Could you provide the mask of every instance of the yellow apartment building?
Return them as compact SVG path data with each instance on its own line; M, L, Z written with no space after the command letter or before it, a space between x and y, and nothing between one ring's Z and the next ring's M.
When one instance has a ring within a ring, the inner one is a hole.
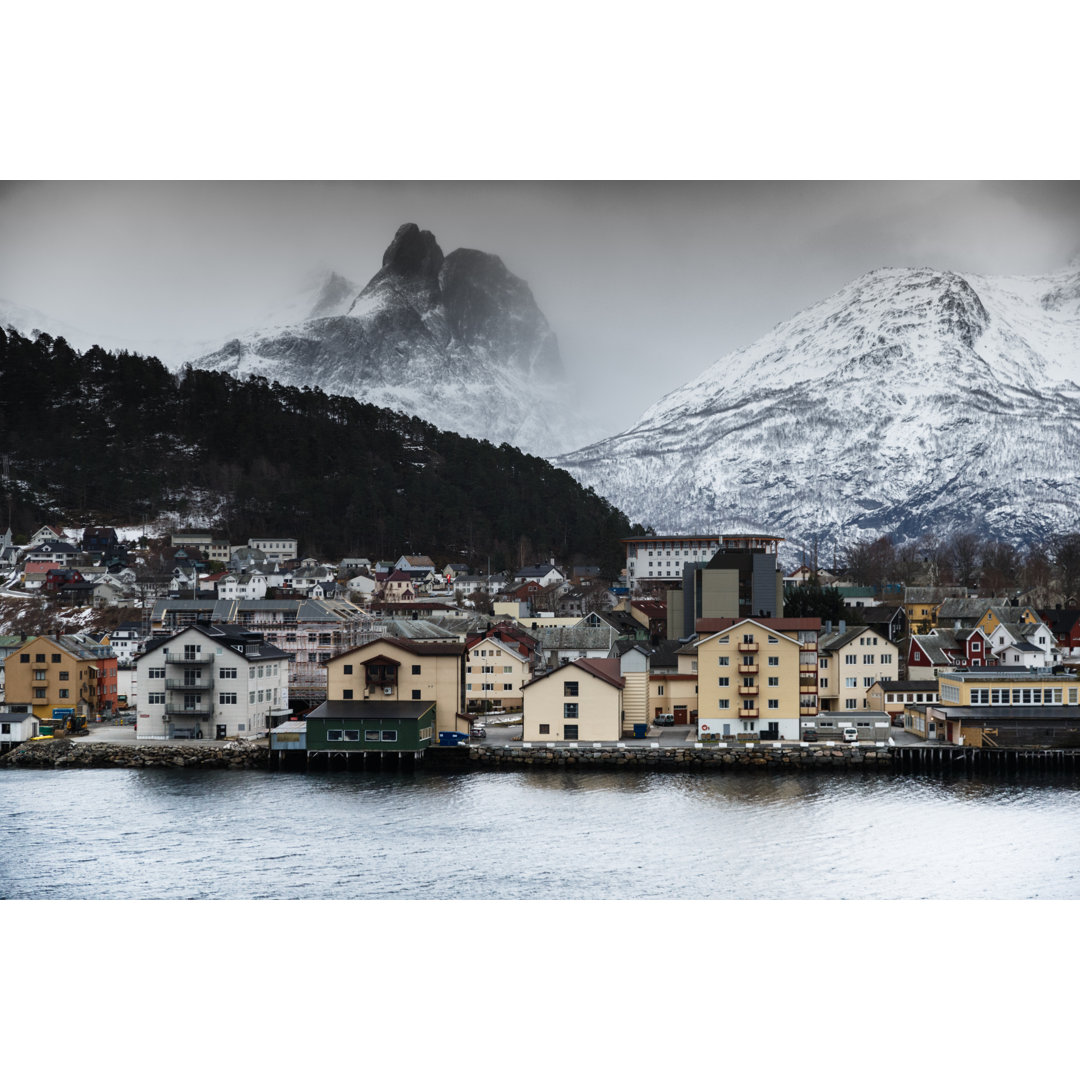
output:
M698 619L697 657L699 732L703 735L746 740L799 740L802 724L819 714L817 641L821 620L814 618Z
M460 642L428 643L393 637L384 637L338 654L326 663L328 682L327 696L329 700L411 701L434 701L436 705L436 734L445 731L469 732L469 720L464 716L463 675L465 644Z

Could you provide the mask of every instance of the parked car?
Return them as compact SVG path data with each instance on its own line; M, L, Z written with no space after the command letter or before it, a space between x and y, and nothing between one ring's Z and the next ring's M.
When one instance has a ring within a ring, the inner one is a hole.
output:
M475 725L470 728L470 738L479 739L486 739L486 728L482 725Z
M674 726L675 719L673 714L660 714L654 718L653 723L656 726L664 727L665 726Z
M803 730L801 735L802 741L810 742L814 742L818 741L818 735L816 729L812 728L808 728Z
M857 742L859 737L857 729L854 727L847 727L843 729L843 737L846 742Z

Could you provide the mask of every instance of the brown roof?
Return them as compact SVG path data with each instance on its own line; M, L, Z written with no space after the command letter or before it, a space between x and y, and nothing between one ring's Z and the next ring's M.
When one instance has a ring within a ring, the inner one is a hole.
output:
M364 644L349 649L331 658L335 660L360 650L382 643L389 643L415 655L446 656L461 656L465 651L465 644L460 642L445 642L431 643L411 640L406 638L386 636Z
M562 665L536 677L524 685L528 686L560 672L565 673L569 667L577 667L619 689L623 689L625 685L625 679L619 674L620 660L611 658L597 659L579 658L568 664Z
M580 667L599 678L622 690L625 684L625 680L620 674L620 660L611 658L597 659L581 658L571 662L575 666Z

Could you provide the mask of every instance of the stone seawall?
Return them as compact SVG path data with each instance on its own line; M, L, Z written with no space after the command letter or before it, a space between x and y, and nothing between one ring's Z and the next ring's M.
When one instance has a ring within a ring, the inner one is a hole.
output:
M0 765L25 768L153 768L232 769L266 769L270 752L265 744L245 742L203 742L161 744L113 743L73 738L60 738L22 744L0 758Z
M856 745L827 747L790 745L757 745L753 747L709 748L663 747L659 748L618 748L609 746L598 748L554 748L495 746L470 747L468 754L470 766L476 768L596 768L620 770L651 769L693 770L761 768L803 770L842 769L890 770L894 767L890 748L864 748ZM437 764L438 756L427 753L423 762L424 766Z

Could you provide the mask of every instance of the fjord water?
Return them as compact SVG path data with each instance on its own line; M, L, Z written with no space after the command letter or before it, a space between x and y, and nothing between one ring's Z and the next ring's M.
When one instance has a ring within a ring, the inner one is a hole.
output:
M1015 783L815 774L672 775L551 772L454 775L284 774L131 770L0 772L0 897L30 899L407 899L871 899L1080 898L1080 789L1075 784Z

